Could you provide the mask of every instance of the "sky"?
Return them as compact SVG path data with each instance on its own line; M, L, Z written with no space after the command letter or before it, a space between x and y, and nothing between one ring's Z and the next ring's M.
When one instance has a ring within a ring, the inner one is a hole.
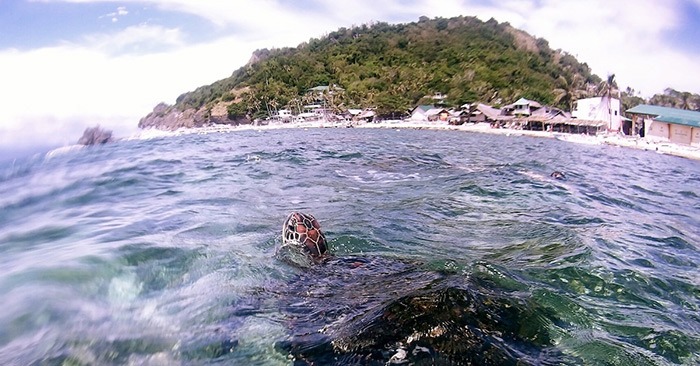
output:
M586 63L603 79L614 73L620 88L631 87L647 98L669 87L700 94L700 0L352 0L137 0L117 1L95 0L0 0L0 153L74 144L85 128L97 125L112 130L118 138L138 133L137 122L161 102L172 104L180 94L229 76L248 61L255 49L294 46L338 29L379 21L401 23L417 21L420 16L436 17L475 16L484 21L493 18L547 40L553 49L562 49Z

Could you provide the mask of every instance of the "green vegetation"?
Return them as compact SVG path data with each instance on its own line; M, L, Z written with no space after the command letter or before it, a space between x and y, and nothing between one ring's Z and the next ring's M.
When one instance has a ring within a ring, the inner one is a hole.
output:
M700 95L687 92L681 92L668 87L663 94L656 94L650 99L649 104L682 109L700 111Z
M436 18L421 17L418 22L393 25L382 23L340 29L320 39L313 39L294 48L255 51L251 63L235 71L230 77L179 96L175 107L181 110L190 108L211 110L216 103L227 102L229 119L265 117L273 110L285 108L298 112L301 106L314 102L314 95L307 90L318 85L337 85L333 92L324 94L328 107L337 110L372 107L381 115L404 113L415 105L433 103L429 96L439 93L446 96L446 104L456 106L466 103L481 102L497 106L510 103L523 97L569 110L574 100L600 93L610 94L613 85L593 74L585 63L578 62L575 57L559 50L552 50L545 39L537 39L504 23L493 20L483 22L474 17ZM623 98L623 105L637 101L632 89Z
M551 49L546 40L534 38L504 23L493 20L483 22L473 17L440 18L432 19L422 17L418 22L393 25L382 23L340 29L320 39L313 39L294 48L255 51L257 60L236 71L230 77L181 95L175 106L180 109L209 107L221 101L232 102L228 109L230 117L241 116L258 117L266 115L269 108L290 108L294 110L313 100L305 91L319 85L339 85L343 90L333 95L330 107L336 109L374 107L381 114L404 112L419 103L431 102L424 97L438 93L448 96L446 102L453 105L479 101L499 105L524 97L547 103L557 103L566 108L570 105L570 98L558 98L557 88L579 93L571 88L600 83L600 78L591 74L589 67L577 61L573 56Z

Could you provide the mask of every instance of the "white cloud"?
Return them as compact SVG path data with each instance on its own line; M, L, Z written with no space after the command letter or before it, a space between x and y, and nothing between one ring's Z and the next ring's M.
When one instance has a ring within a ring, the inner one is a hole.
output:
M160 101L172 103L179 94L197 87L228 76L237 67L244 64L250 56L250 45L232 37L197 46L181 47L165 52L141 55L135 54L112 56L101 50L107 41L96 47L81 45L64 45L25 52L13 50L0 52L0 80L4 80L0 95L3 106L0 110L0 146L48 145L74 143L84 128L98 123L115 131L133 132L136 128L139 118L146 115Z
M687 72L689 64L687 57L671 49L661 36L679 22L679 15L671 2L660 2L651 0L635 1L633 8L626 2L611 2L603 0L582 2L561 2L549 0L542 6L521 14L522 18L515 26L520 27L539 37L546 38L553 48L560 48L576 56L580 61L588 63L596 74L604 78L609 74L614 73L620 86L632 86L650 95L661 91L675 81L688 79L680 73ZM688 90L697 89L691 81L680 85ZM700 81L695 78L695 86ZM664 71L658 74L651 71Z
M119 18L129 14L127 13L129 13L126 7L121 6L116 9L116 11L109 13L99 17L100 18L111 18L111 21L114 23L118 22Z
M177 28L163 28L165 27L142 24L142 25L128 27L121 31L113 34L97 34L89 35L84 38L86 42L86 46L106 53L117 54L124 52L132 52L137 51L140 53L148 52L154 49L159 50L164 47L183 46L184 43L181 31Z

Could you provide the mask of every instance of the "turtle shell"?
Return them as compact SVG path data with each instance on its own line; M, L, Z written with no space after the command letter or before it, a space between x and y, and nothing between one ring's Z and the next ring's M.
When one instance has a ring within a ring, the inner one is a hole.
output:
M328 250L325 236L321 230L320 225L314 216L310 214L306 214L299 212L292 212L283 223L282 234L283 245L290 246L301 247L315 259L322 257Z

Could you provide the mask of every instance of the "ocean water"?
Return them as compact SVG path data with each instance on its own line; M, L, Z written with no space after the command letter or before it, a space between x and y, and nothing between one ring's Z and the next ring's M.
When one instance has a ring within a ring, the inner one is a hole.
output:
M571 144L555 140L427 130L301 129L253 131L127 141L4 162L0 173L0 365L168 365L352 363L483 364L690 365L700 364L700 161L614 147ZM335 259L311 268L299 268L275 256L283 220L293 210L311 213L320 221ZM568 179L557 181L548 175L554 170L564 171Z

